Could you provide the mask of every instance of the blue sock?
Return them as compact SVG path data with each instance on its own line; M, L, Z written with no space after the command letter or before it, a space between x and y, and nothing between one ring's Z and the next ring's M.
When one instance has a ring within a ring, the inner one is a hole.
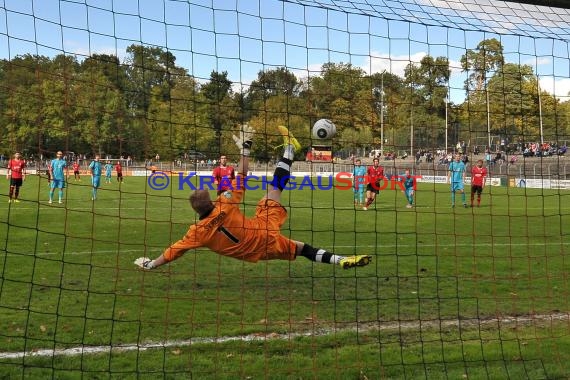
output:
M454 206L455 202L455 192L452 192L451 197L452 203Z

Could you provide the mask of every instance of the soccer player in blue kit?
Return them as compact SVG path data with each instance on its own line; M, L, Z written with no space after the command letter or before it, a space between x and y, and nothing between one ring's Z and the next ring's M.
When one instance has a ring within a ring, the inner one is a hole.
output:
M361 160L356 158L355 165L353 171L353 181L354 203L355 206L364 206L364 195L366 183L366 176L367 170L366 166L362 165Z
M461 154L456 154L453 161L450 163L447 178L447 182L451 184L451 190L452 208L455 207L455 201L456 191L459 191L461 193L463 206L466 208L467 207L465 191L464 190L465 172L466 170L464 162L461 161Z
M412 208L414 204L415 181L415 177L411 176L410 171L409 169L406 169L404 174L402 177L403 184L404 188L402 191L406 197L407 203L406 207L408 208Z
M97 190L100 186L100 182L102 171L102 165L99 160L100 160L100 155L96 155L94 160L90 163L89 167L90 173L91 171L92 183L92 200L96 200L97 196Z
M105 167L104 165L105 171L105 179L106 183L111 183L112 181L112 174L113 166L109 160L107 160Z
M67 162L63 158L63 154L61 150L56 153L56 159L53 159L50 164L51 180L50 184L49 201L50 205L53 201L53 196L55 188L59 189L58 199L60 204L62 203L63 195L63 190L65 187L65 182L66 178L64 170L67 166Z

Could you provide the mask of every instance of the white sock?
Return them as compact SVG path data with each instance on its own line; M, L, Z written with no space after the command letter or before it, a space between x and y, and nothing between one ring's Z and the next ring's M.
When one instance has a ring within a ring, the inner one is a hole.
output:
M330 257L330 259L329 263L334 264L339 264L340 262L344 257L345 256L341 256L334 254L333 253ZM315 257L315 262L323 262L322 260L323 256L326 252L324 249L318 249L318 250Z
M323 249L318 249L318 250L315 257L315 261L318 262L322 262L322 259L323 255L326 251Z
M339 264L341 260L345 258L344 256L336 255L334 254L331 256L330 263Z

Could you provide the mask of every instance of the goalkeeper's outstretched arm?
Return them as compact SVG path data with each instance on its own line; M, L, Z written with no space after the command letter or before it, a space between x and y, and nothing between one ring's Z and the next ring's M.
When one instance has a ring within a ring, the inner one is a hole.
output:
M191 249L200 247L199 239L195 235L195 229L193 225L184 238L175 243L171 246L162 254L157 258L153 260L147 257L140 257L135 260L134 264L144 269L154 269L180 257L187 251ZM253 137L255 130L251 127L247 125L242 125L237 135L232 136L235 143L240 151L241 157L238 166L238 175L247 175L249 168L249 158ZM209 205L211 202L207 191L196 190L191 197L191 202L193 197L202 198L202 203ZM201 215L203 214L193 205L193 208Z
M251 149L253 142L253 137L255 130L251 127L246 124L241 126L237 136L233 135L232 137L236 145L240 151L240 160L238 164L238 174L247 175L249 167L249 157Z
M249 168L249 156L241 155L240 160L237 167L237 174L246 176L248 174Z

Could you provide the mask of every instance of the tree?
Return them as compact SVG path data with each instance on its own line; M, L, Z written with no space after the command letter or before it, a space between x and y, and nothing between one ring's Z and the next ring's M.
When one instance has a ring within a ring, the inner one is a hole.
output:
M43 125L43 100L41 84L45 79L51 78L51 60L43 56L28 55L18 56L10 61L5 61L2 66L2 82L0 86L3 90L2 99L3 105L0 117L0 128L2 139L9 151L29 149L35 151L34 146L39 148L44 144Z
M233 97L232 83L228 78L228 74L226 71L219 73L213 70L210 75L210 81L201 87L201 93L207 104L206 111L208 118L209 124L215 135L215 139L209 142L210 150L213 153L220 154L222 143L221 137L224 129L228 130L236 124L241 123L242 119L240 116L240 109L237 104L237 98Z
M404 83L409 89L406 93L406 99L409 106L404 108L405 112L409 114L407 125L413 124L414 128L414 144L424 148L427 146L440 145L438 140L444 128L446 100L448 96L448 85L450 74L449 63L447 57L438 57L434 58L426 54L421 60L419 64L410 63L405 70L405 76Z
M467 95L466 105L468 109L464 108L462 114L462 120L469 123L469 131L476 136L480 134L487 133L488 145L490 142L490 134L491 126L489 122L490 114L489 115L490 107L489 94L487 86L490 73L500 72L504 65L503 45L496 38L484 40L480 42L475 49L468 49L465 55L461 56L461 64L463 72L470 72L465 83L465 88Z
M504 63L503 46L496 38L483 40L479 43L475 49L468 49L465 55L461 56L461 66L463 71L471 71L465 83L465 88L467 92L472 91L481 91L485 87L489 72L496 71L500 71Z
M97 66L81 73L79 84L74 87L75 97L74 103L76 114L72 135L78 135L92 154L119 153L117 148L112 148L115 142L118 141L124 118L124 100L121 93Z
M373 136L371 127L366 126L361 129L357 130L349 128L344 129L340 135L338 140L340 140L341 148L347 150L351 152L359 151L361 148L370 146L373 140Z
M128 88L127 84L128 80L126 67L121 64L118 57L114 55L102 54L94 54L85 59L81 65L81 70L98 70L113 84L115 88L120 89L122 93Z
M189 76L178 76L175 80L175 85L171 93L171 99L167 103L163 100L158 92L153 96L149 110L149 134L147 151L152 152L162 152L168 154L168 158L175 158L190 150L209 151L215 136L215 132L209 124L208 114L205 110L207 106L203 96L199 91L199 85L195 79ZM168 148L169 152L164 151Z
M409 135L409 129L407 128L409 116L408 98L409 88L407 88L402 78L394 74L387 72L373 74L368 78L373 96L370 100L374 109L372 123L374 136L381 137L381 123L384 127L384 138L388 145L401 144L393 139L396 137L396 130L406 129L406 134ZM382 124L380 118L380 108L383 107ZM384 94L382 98L380 93L383 89ZM376 139L375 146L380 141Z
M525 65L520 65L512 63L507 63L502 66L501 70L496 72L488 81L490 120L491 124L490 127L491 133L504 136L518 136L530 133L536 133L538 130L538 102L536 101L538 94L533 72L532 67Z
M361 129L365 126L370 126L374 117L374 103L370 83L363 70L350 64L338 63L327 63L322 66L322 73L320 77L308 78L307 88L300 92L301 97L306 105L306 112L312 122L322 118L331 119L337 127L339 134L345 128Z
M128 55L126 59L128 66L126 72L129 84L126 89L129 107L134 114L146 115L151 99L151 92L155 87L160 89L158 92L164 100L169 100L169 92L173 85L171 77L173 73L184 69L180 69L175 66L175 57L172 53L165 51L161 48L138 45L130 45L126 51Z
M303 108L303 100L298 98L290 98L284 95L278 95L270 97L266 100L264 108L248 122L255 129L258 134L256 139L259 143L254 144L253 155L260 160L268 160L279 153L274 148L283 144L283 140L277 129L278 124L287 126L305 149L303 152L299 152L299 156L304 155L309 146L311 125L310 120L305 116L295 111Z
M251 82L251 84L247 92L247 100L250 105L257 105L257 107L262 107L264 101L272 96L281 95L290 96L290 97L298 95L299 87L299 82L294 74L284 67L281 67L273 70L259 71L258 74L257 79Z
M333 111L335 100L340 99L350 102L354 99L358 91L365 90L371 90L363 79L365 75L364 71L360 68L354 67L350 64L340 63L324 63L321 69L322 73L320 77L309 78L309 89L305 91L304 96L311 104L309 109L314 120L325 117L329 118ZM336 127L344 127L340 125Z

